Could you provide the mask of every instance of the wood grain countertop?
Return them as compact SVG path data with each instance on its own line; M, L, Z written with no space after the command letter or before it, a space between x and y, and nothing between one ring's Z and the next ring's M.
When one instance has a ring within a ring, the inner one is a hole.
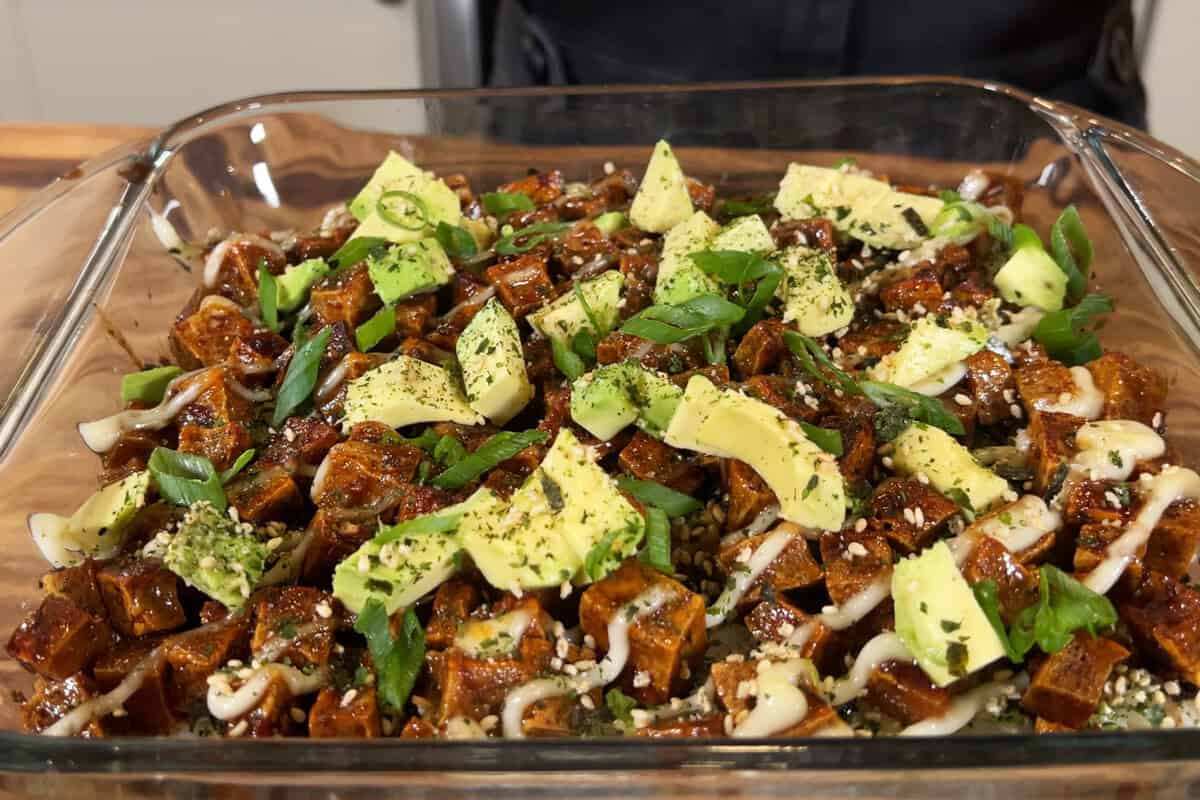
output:
M71 170L79 164L119 145L153 135L155 129L142 127L52 123L16 123L0 123L0 217L14 208L30 194Z

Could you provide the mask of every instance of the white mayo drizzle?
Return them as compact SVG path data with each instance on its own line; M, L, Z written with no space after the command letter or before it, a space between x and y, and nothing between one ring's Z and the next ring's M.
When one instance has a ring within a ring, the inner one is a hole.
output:
M291 636L286 637L277 635L269 639L257 650L253 654L255 660L261 663L272 662L278 658L297 640L322 632L331 631L331 625L327 623L310 623L297 626Z
M317 467L313 477L310 489L310 496L315 503L317 498L321 495L326 478L328 473L330 461L328 454L326 455Z
M1032 307L1028 307L1010 316L1009 322L998 327L993 334L998 339L1011 349L1021 342L1029 339L1037 325L1045 314L1042 310Z
M1171 466L1164 469L1156 476L1145 476L1140 482L1140 489L1144 494L1143 504L1137 515L1121 535L1106 548L1106 556L1096 568L1086 576L1083 583L1097 593L1104 594L1116 583L1137 552L1149 539L1152 532L1169 506L1178 499L1200 499L1200 475L1189 469Z
M321 382L314 393L315 397L318 401L323 401L334 392L345 379L350 365L349 354L346 354Z
M966 376L967 368L964 361L959 361L949 365L936 373L910 386L910 390L926 396L937 396L942 394L955 386Z
M1102 413L1106 397L1096 386L1089 370L1081 365L1069 368L1076 389L1065 398L1061 396L1055 400L1040 399L1034 403L1035 407L1045 411L1069 414L1089 420L1097 419Z
M266 389L255 390L245 386L238 381L232 380L228 382L229 388L236 394L251 402L264 402L272 397L270 390Z
M468 621L459 628L454 640L454 646L462 650L473 658L477 659L504 653L512 653L534 620L532 614L526 610L517 610L492 619Z
M214 683L209 686L207 697L207 709L215 718L227 721L247 714L257 706L273 681L278 677L284 680L293 696L300 696L317 691L326 684L326 670L319 669L310 674L282 664L268 664L261 667L236 690L231 693L225 693L220 683Z
M732 737L739 738L768 736L791 727L804 719L808 712L807 694L797 685L812 677L812 663L802 659L791 659L783 662L774 663L756 675L757 690L755 706L744 720L733 729Z
M231 235L215 246L206 259L203 275L204 286L208 288L216 288L222 263L230 248L233 244L242 242L256 245L283 257L283 251L278 244L262 237L251 234L236 233Z
M203 384L196 382L174 396L166 397L156 407L140 410L134 409L123 411L96 421L80 423L77 429L86 446L95 453L105 453L117 443L122 433L134 430L159 430L165 427L187 406L198 398L204 389Z
M900 731L899 736L945 736L956 732L971 722L991 698L1003 695L1013 688L1023 691L1028 681L1027 675L1023 673L1014 678L982 685L955 698L947 712L941 716L924 719L907 727Z
M787 640L785 644L801 650L816 631L818 626L822 624L834 630L844 630L862 619L891 594L891 572L890 568L838 607L830 607L795 630Z
M956 562L961 566L970 555L981 537L986 536L996 539L1012 553L1017 553L1035 544L1047 534L1062 526L1062 514L1048 506L1041 497L1034 495L1025 495L1018 500L1002 508L996 513L971 525L959 535L948 542ZM999 518L1002 514L1007 515L1008 523Z
M792 523L782 523L759 545L744 568L732 575L732 580L706 614L706 627L711 628L722 624L744 595L748 589L783 551L800 529Z
M1128 420L1109 420L1087 423L1076 432L1076 443L1080 450L1072 463L1073 470L1083 473L1094 480L1126 480L1132 472L1137 461L1157 458L1165 453L1165 443L1153 429L1139 422Z
M862 695L873 672L882 665L890 661L900 661L913 662L913 656L897 633L888 631L878 634L865 644L856 658L853 666L848 674L835 683L831 701L833 705L842 705L851 701Z
M574 693L583 694L606 685L616 679L624 669L630 653L629 628L633 622L663 606L671 598L661 586L653 586L617 609L607 625L609 644L607 653L602 661L586 673L573 677L566 676L533 680L516 688L506 696L502 711L503 732L506 738L524 738L522 719L529 706L544 699Z

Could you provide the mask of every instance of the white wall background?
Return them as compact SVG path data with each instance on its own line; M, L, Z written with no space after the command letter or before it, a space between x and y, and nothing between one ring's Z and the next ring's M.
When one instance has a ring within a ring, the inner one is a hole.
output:
M422 2L451 4L451 0L119 0L0 0L0 120L60 121L160 125L211 105L246 95L300 88L403 88L435 83L435 75L422 75L417 6ZM1197 81L1196 46L1200 32L1200 0L1160 0L1142 72L1150 93L1149 119L1152 133L1200 159L1200 92Z

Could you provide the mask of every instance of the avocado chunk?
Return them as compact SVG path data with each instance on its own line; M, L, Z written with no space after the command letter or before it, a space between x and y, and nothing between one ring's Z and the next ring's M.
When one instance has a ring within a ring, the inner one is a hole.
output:
M567 343L580 331L592 327L585 309L573 290L544 307L530 314L528 318L531 326L545 337ZM624 276L617 270L610 270L577 285L596 319L596 323L606 330L595 332L602 335L614 326L618 318L620 303L620 293L624 283Z
M572 387L570 409L573 420L599 439L607 441L630 424L636 422L650 434L661 437L682 395L682 391L665 377L640 365L635 361L629 360L621 363L604 365L576 380Z
M343 429L348 432L356 423L375 420L397 428L417 423L446 421L470 425L481 424L484 419L471 408L463 392L449 370L409 356L400 355L352 380L348 384L344 404Z
M713 239L709 248L718 251L734 251L764 254L773 252L776 248L775 242L767 227L758 214L740 217L725 226Z
M935 488L944 494L956 489L965 493L976 512L982 512L1002 501L1010 489L1007 481L976 462L970 451L943 430L921 423L913 422L893 442L892 460L895 471L903 475L924 474Z
M759 474L778 498L783 518L802 526L822 530L840 530L845 518L845 484L835 459L810 441L798 425L773 406L735 391L718 389L705 376L697 375L690 379L664 437L669 445L720 457L745 461Z
M785 219L801 219L820 214L831 220L837 229L874 247L889 249L907 249L915 247L929 237L935 219L945 204L939 199L896 191L888 183L851 172L791 163L776 195L775 205Z
M446 253L436 239L425 239L418 241L390 246L384 253L367 258L368 271L377 295L387 304L392 304L413 295L429 292L447 283L453 278L454 270Z
M527 375L517 324L505 307L493 297L475 316L463 331L456 342L456 353L462 371L466 396L471 408L498 425L503 425L523 409L535 393Z
M130 521L145 504L151 477L149 471L138 471L100 489L85 501L69 518L50 513L36 513L30 516L28 523L33 538L43 556L55 567L75 566L88 558L107 558L116 554L123 543Z
M381 543L377 537L367 541L357 550L338 564L333 575L333 593L351 612L360 613L370 598L382 603L389 614L410 606L448 579L457 571L462 545L457 532L432 531L406 534L390 542ZM415 527L427 519L448 520L461 519L468 511L491 501L494 496L489 490L479 490L462 502L400 524Z
M692 214L693 209L684 174L669 144L661 139L655 146L643 177L630 207L630 218L635 226L649 232L664 233L685 220Z
M617 211L610 211L599 215L593 219L593 223L601 232L607 236L611 236L617 231L625 227L627 223L624 213Z
M165 549L163 564L188 584L231 609L237 609L244 604L263 575L268 549L249 524L235 522L226 514L206 502L191 506Z
M1037 245L1020 248L1015 251L996 274L992 281L1005 301L1027 307L1035 307L1045 311L1056 311L1062 309L1069 278L1046 251Z
M377 168L368 182L348 205L349 211L360 223L373 214L378 200L385 190L393 186L426 180L425 172L395 151L390 151L383 161Z
M696 211L691 217L670 230L665 236L653 298L657 304L677 305L700 295L719 293L718 282L698 267L690 257L692 253L706 249L710 241L720 229L718 224L702 211Z
M912 388L985 347L989 332L982 324L970 319L940 321L931 314L918 320L911 328L900 348L886 356L870 370L873 379L894 384L906 388Z
M276 278L277 292L277 308L282 311L293 311L303 305L312 286L331 271L328 265L322 258L314 258L287 267L284 273Z
M892 595L895 607L895 631L912 653L918 664L936 685L945 686L984 667L1005 655L1004 646L956 565L952 554L945 541L940 541L916 556L903 559L895 565L892 578Z
M784 304L784 322L795 322L800 332L808 336L823 336L848 325L853 317L855 307L851 296L838 279L833 262L824 250L792 245L783 252L779 259L785 274L776 292Z
M458 534L473 562L490 584L504 590L526 590L556 586L573 579L584 581L598 579L635 552L644 532L644 518L617 488L615 482L595 461L591 451L580 444L572 432L564 426L543 461L506 504L488 490L479 504L463 515ZM594 567L590 575L580 573L587 563Z

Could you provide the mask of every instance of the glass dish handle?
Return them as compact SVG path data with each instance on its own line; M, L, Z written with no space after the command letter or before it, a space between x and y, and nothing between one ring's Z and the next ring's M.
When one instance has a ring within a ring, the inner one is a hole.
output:
M0 299L1 318L12 320L0 356L0 460L6 457L22 430L40 406L55 374L63 367L80 332L92 316L96 299L105 289L128 243L134 212L147 188L152 165L144 142L122 146L92 160L38 192L0 219L0 259L8 286Z

